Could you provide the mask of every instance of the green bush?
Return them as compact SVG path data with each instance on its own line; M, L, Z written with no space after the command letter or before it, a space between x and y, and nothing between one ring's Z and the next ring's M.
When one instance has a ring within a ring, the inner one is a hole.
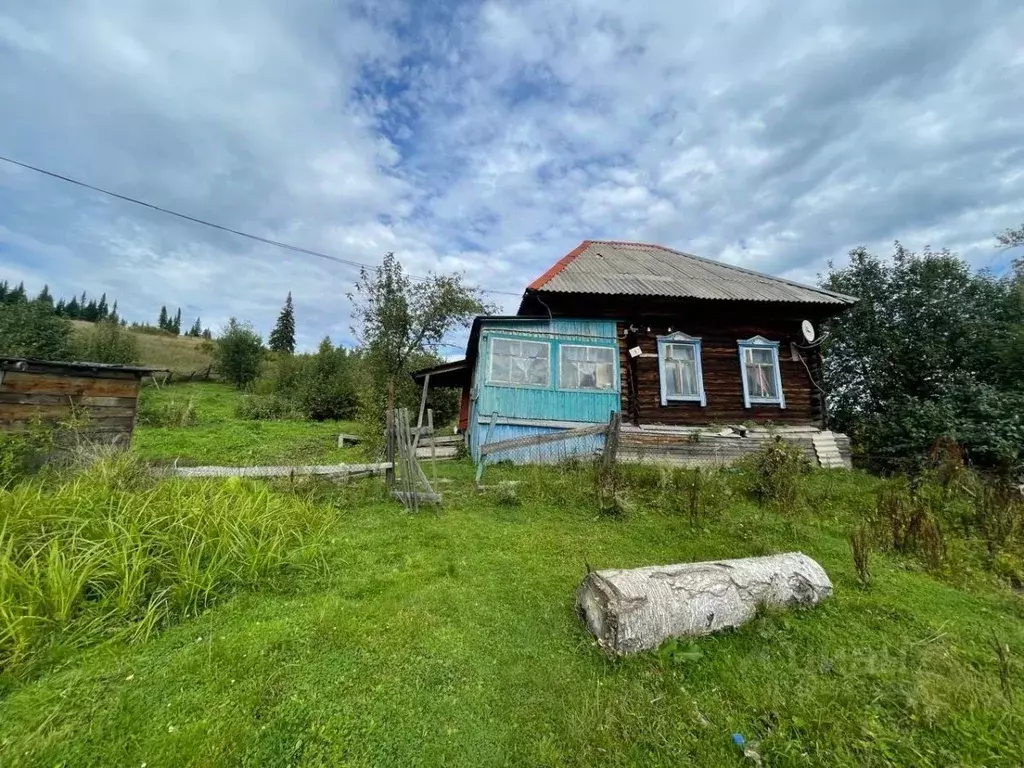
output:
M70 321L53 313L52 307L44 303L35 301L10 304L0 304L0 353L11 356L40 358L50 360L66 360L71 356L72 338L72 326Z
M239 418L250 420L274 420L297 419L302 418L302 415L291 402L275 394L266 395L250 394L242 397L237 404L235 412Z
M91 362L110 364L131 364L139 362L140 358L139 344L135 335L115 321L102 321L82 333L76 341L74 347L74 356L80 360Z
M26 432L18 433L0 431L0 490L32 474L45 464L51 454L54 443L54 429L36 418Z
M213 602L240 589L271 583L291 570L316 564L316 546L326 540L326 522L321 510L297 496L274 493L267 485L240 481L152 480L148 468L126 455L103 460L81 473L50 483L27 481L0 495L0 668L21 669L45 658L47 649L78 647L109 637L142 638L168 623L196 615Z
M253 382L260 376L265 354L261 339L249 323L243 323L232 317L221 334L214 343L214 368L220 377L240 389Z
M799 447L776 436L769 444L745 460L743 464L749 475L750 482L749 491L752 497L760 503L785 510L791 510L796 506L799 499L799 476L810 471L812 465Z

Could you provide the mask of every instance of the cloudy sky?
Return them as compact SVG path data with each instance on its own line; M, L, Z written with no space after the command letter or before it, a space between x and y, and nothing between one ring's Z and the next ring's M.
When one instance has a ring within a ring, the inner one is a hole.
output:
M361 3L243 0L181 2L0 0L0 154L175 210L358 262L375 263L393 250L411 273L460 270L483 288L515 293L585 237L656 242L806 282L858 243L886 252L897 237L912 248L950 246L978 266L1001 270L1012 256L994 251L992 233L1024 222L1024 6L1017 0L930 0L785 3L597 0ZM268 332L288 290L295 295L301 343L309 347L323 334L346 341L353 269L206 229L0 163L0 276L62 293L108 291L130 319L151 319L164 302L216 328L234 313ZM490 298L512 311L517 298L496 292Z

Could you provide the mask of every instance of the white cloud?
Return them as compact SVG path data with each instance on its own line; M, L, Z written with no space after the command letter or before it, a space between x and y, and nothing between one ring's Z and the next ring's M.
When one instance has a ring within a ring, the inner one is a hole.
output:
M373 262L393 250L413 274L459 268L484 287L516 292L586 236L654 241L806 281L858 243L886 251L896 237L913 247L950 245L980 266L991 260L990 233L1019 223L1023 203L1024 63L1019 54L1024 12L1015 2L816 3L798 9L765 1L718 4L504 1L450 7L397 1L371 4L245 2L167 4L87 0L69 5L52 0L0 10L0 152L198 216L356 261ZM69 291L111 292L130 317L147 317L167 302L214 324L239 314L267 332L288 289L295 293L302 344L312 346L324 333L346 337L353 269L239 239L0 166L0 272ZM515 297L495 295L507 312L519 304Z

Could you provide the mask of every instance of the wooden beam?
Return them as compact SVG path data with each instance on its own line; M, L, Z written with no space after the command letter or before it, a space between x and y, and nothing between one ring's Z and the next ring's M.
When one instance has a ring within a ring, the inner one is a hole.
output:
M591 426L535 435L482 445L480 449L481 456L489 455L518 449L559 442L592 435L599 435L605 432L608 427L605 423Z

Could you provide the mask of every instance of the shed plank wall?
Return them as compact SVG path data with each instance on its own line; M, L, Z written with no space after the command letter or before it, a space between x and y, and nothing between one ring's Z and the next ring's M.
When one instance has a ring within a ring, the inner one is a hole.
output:
M136 375L121 371L73 372L60 366L49 369L34 365L27 371L5 371L0 386L0 431L23 431L40 418L45 423L54 424L69 421L73 411L86 419L78 433L83 438L94 442L128 444L135 424L140 383Z

